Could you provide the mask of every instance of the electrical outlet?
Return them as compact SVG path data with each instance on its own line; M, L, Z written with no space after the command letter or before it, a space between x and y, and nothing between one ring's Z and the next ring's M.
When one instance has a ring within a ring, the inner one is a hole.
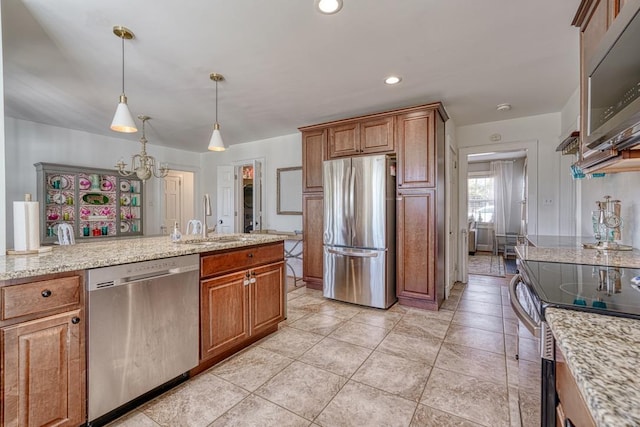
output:
M544 205L548 206L553 204L553 200L551 199L544 199L543 201L543 205Z

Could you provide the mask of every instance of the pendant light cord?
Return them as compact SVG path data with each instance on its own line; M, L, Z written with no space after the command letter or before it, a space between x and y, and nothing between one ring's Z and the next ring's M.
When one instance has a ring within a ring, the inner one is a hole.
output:
M216 85L216 120L215 120L217 125L218 122L218 80L215 81Z
M122 45L122 95L126 94L125 93L125 79L124 75L125 71L125 67L124 60L125 62L124 47L124 39L125 41L124 33L121 37Z

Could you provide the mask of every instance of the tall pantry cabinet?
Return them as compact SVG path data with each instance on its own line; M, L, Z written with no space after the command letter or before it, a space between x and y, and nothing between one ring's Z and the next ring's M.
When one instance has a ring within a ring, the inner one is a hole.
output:
M444 205L444 125L448 116L442 104L438 102L418 106L299 128L302 133L303 177L303 219L304 241L303 274L308 287L322 290L323 256L322 241L323 215L322 161L328 159L383 153L395 154L397 158L397 189L396 294L401 304L437 310L444 298Z

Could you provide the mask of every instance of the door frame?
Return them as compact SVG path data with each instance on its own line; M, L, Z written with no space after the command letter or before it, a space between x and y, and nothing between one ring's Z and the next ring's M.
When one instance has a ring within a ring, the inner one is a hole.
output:
M164 185L163 178L154 178L152 180L154 187L151 193L155 194L155 198L157 205L157 209L153 209L154 205L154 200L147 197L147 206L152 209L145 208L145 235L155 235L155 232L149 233L150 228L154 225L158 227L158 233L161 233L161 228L164 223ZM190 211L195 218L198 212L196 204L198 199L196 195L200 193L200 189L202 185L200 182L200 168L196 168L183 165L176 165L169 163L169 173L175 172L178 173L188 173L192 174L192 178L191 192L194 197L183 199L182 211L186 216ZM151 217L154 214L156 223L152 225ZM149 181L144 185L149 185ZM185 224L180 224L181 228ZM148 196L148 192L144 195Z
M266 169L266 157L260 157L234 161L230 164L233 166L236 180L235 186L235 211L236 213L234 225L234 232L244 233L243 219L244 215L243 196L243 188L239 173L242 166L254 166L254 184L253 189L259 188L260 194L260 208L258 215L260 219L258 223L258 231L263 229L265 205L264 195L265 179L264 172ZM255 183L256 179L255 168L255 162L261 163L260 170L261 175L260 180L260 185L256 186ZM254 222L255 224L256 212L254 208ZM256 206L255 199L255 192L254 195L254 206Z

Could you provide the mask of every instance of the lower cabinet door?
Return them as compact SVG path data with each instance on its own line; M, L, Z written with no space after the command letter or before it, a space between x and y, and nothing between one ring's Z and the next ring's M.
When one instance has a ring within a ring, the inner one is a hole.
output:
M0 424L4 426L77 426L85 422L85 379L84 334L85 326L81 309L60 314L3 328L0 332L0 353L2 357L1 399L2 407Z
M250 331L248 321L248 298L249 280L247 270L201 281L201 361L212 357L234 347L250 337Z
M251 335L258 334L284 320L284 300L285 296L284 287L284 262L280 262L260 267L251 270L251 277L252 281L250 294L251 316Z

